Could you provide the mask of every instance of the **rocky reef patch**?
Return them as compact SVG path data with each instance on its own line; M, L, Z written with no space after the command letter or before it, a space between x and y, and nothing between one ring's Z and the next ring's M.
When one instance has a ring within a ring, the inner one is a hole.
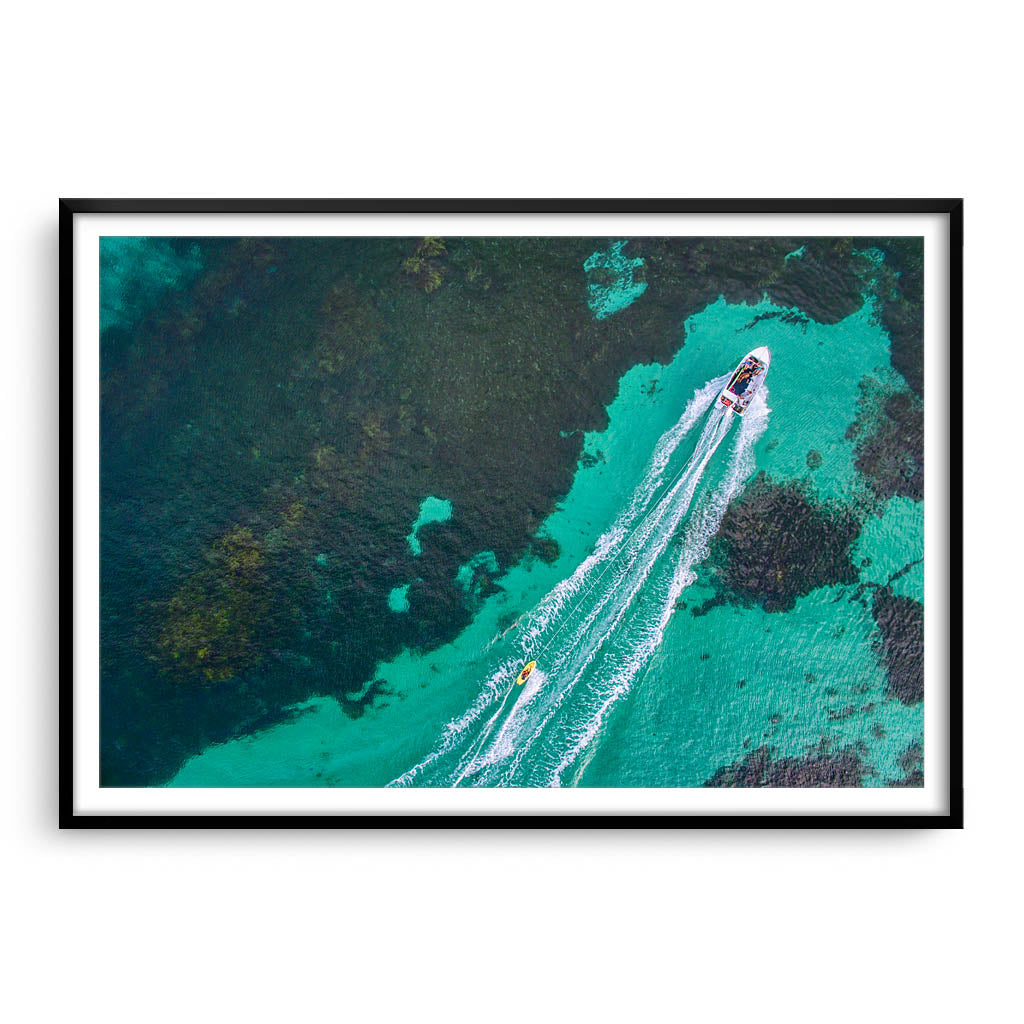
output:
M861 396L857 418L846 431L846 439L855 441L855 465L877 501L882 502L894 496L901 496L922 502L924 495L924 417L922 400L908 390L893 390L874 378L870 377L861 382Z
M796 788L845 788L862 786L865 778L874 774L874 770L864 762L861 752L855 746L846 746L832 753L825 742L814 747L805 757L776 757L775 747L762 746L750 752L740 761L720 768L703 784L707 787Z
M887 781L887 786L894 788L921 788L924 784L923 746L918 741L909 745L899 758L899 764L903 774L901 778Z
M921 399L924 393L924 291L923 287L924 265L923 238L914 236L856 239L860 250L874 249L881 257L866 275L869 291L875 297L878 319L890 337L890 361L893 369L903 377L911 391Z
M436 237L426 237L420 240L412 254L402 261L402 270L425 293L429 294L441 286L446 270L444 260L447 251L444 239Z
M270 610L269 579L266 569L266 550L248 528L236 527L212 544L204 556L205 564L190 574L167 602L155 655L162 667L185 679L195 675L208 682L223 682L258 664L262 659L261 639Z
M697 616L726 601L759 606L769 612L783 612L794 608L797 598L825 585L856 583L859 574L851 559L851 549L860 532L860 521L842 505L819 501L810 485L800 482L776 482L762 472L749 484L740 498L730 504L712 546L709 563L718 594L693 611Z
M869 267L867 260L860 253L852 238L822 238L810 240L785 260L781 271L768 286L767 291L772 300L781 306L797 307L819 323L837 323L863 306L863 278Z
M208 745L283 720L297 703L317 694L336 697L347 715L371 714L384 690L373 686L374 666L406 647L434 647L455 637L471 615L458 569L486 551L504 568L527 556L554 562L558 544L537 534L544 520L571 485L586 431L602 430L621 376L637 363L668 362L685 342L687 319L718 299L754 303L767 294L800 310L785 314L835 323L861 305L870 285L858 254L864 242L783 238L233 238L178 240L170 251L189 266L155 302L118 304L117 291L133 287L122 271L101 281L103 303L114 312L101 336L101 777L106 786L165 782L187 757ZM804 587L847 579L849 523L786 486L749 523L767 522L774 508L796 515L791 531L819 548L808 567L786 536L778 560L738 523L724 535L737 559L722 564L730 598L787 608ZM444 495L453 513L414 532L421 554L408 539L425 495ZM590 305L593 284L628 292L632 299L598 319ZM477 597L494 587L491 564L478 564L468 586ZM891 287L906 294L909 280L902 272ZM585 270L596 250L610 258ZM163 267L169 250L152 255Z
M887 694L907 705L919 704L924 698L924 609L921 603L908 597L895 595L887 588L880 588L875 591L871 607L872 615L879 633L875 649L886 670L887 680Z
M588 305L598 320L602 320L627 307L643 295L648 286L643 273L644 261L642 257L630 258L623 253L626 241L617 241L606 251L596 251L583 262L588 281Z

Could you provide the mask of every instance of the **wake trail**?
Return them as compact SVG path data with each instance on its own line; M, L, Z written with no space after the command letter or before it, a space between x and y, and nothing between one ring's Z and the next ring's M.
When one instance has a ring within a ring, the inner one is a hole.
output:
M678 596L693 579L692 567L704 557L727 505L753 470L752 446L767 425L766 393L755 400L740 423L724 477L682 530L678 560L663 558L668 545L679 534L704 473L735 419L733 412L712 404L729 377L723 374L696 390L678 422L659 439L643 476L610 527L598 538L590 555L514 625L510 653L491 672L471 706L447 724L432 751L390 785L559 785L573 767L576 782L608 712L626 693L663 636ZM705 423L691 455L665 485L668 469L680 445L703 415ZM540 657L550 648L496 731L524 660Z
M546 628L572 598L579 594L594 575L597 567L616 554L621 543L650 505L652 499L664 481L664 472L680 443L710 406L730 377L726 374L709 381L695 392L677 423L659 439L645 475L610 528L598 538L594 550L568 579L558 584L529 615L523 631L523 647L528 648L542 636Z
M697 485L709 461L731 425L731 413L716 409L709 418L694 454L676 483L657 505L648 528L638 535L636 545L627 549L619 570L573 638L569 658L558 652L552 664L552 672L559 672L560 686L553 693L548 709L530 735L516 737L514 759L507 774L515 774L528 752L588 672L609 641L615 637L620 626L690 504ZM506 756L506 751L498 749L499 757ZM569 678L561 680L563 674Z
M670 573L664 573L647 588L646 594L654 611L632 631L623 631L616 637L614 663L618 667L594 682L584 699L577 702L574 719L561 745L564 751L546 781L547 785L561 786L563 776L592 744L612 707L628 693L641 670L660 645L682 591L696 579L692 568L707 556L712 538L716 535L728 505L739 493L754 469L753 446L767 427L768 409L762 402L752 404L746 413L732 451L726 475L685 527L679 557ZM585 762L573 781L579 781Z

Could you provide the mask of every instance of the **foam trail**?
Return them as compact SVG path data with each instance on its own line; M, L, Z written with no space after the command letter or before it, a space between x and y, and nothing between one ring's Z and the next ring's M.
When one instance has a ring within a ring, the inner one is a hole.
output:
M525 648L533 647L545 631L547 627L570 600L580 593L593 574L593 570L615 554L619 546L637 520L648 508L651 500L663 482L664 471L680 443L715 399L729 378L728 374L711 380L695 391L678 422L659 439L644 477L635 489L626 506L609 529L599 537L593 553L587 557L569 578L559 583L539 604L530 616L524 631Z
M679 557L669 582L660 598L658 615L643 626L628 642L622 644L617 668L610 673L603 688L590 698L590 714L582 724L576 726L571 743L548 780L549 785L561 785L562 776L591 745L613 705L627 694L640 671L660 644L680 594L694 579L693 567L707 556L711 540L717 532L729 503L741 490L744 482L754 470L753 445L766 428L768 410L762 398L751 405L744 418L741 430L735 441L727 474L686 528Z
M665 629L660 618L655 622L636 622L638 604L646 604L646 589L665 590L664 568L658 561L685 517L706 468L734 419L734 414L717 406L706 417L693 453L665 489L666 472L683 439L707 411L728 379L726 374L697 389L678 422L659 439L645 473L611 527L597 539L593 552L524 618L525 625L513 638L518 651L490 675L471 707L449 723L431 754L391 784L457 784L465 779L474 785L559 785L561 776L589 745L608 709L628 688L622 689L624 678L632 681ZM524 657L530 651L547 651L544 674L537 671L516 700L494 737L490 736ZM596 672L610 657L632 659L618 662L611 693L605 693L610 677L607 671ZM751 433L757 419L757 403L745 415L738 444ZM462 748L453 771L448 754ZM527 770L523 759L533 750L536 756ZM740 483L747 474L736 468ZM604 685L595 690L595 675ZM630 674L625 665L637 663ZM636 598L645 591L645 602Z
M465 776L474 766L481 747L485 743L507 703L515 688L515 682L509 688L500 704L488 721L479 740L471 749L469 755L460 761L460 771L452 786L457 786Z
M534 744L560 711L562 706L589 672L598 656L607 653L604 649L607 642L616 635L620 625L689 507L693 495L707 464L731 425L732 413L717 409L709 417L694 454L678 481L660 501L649 523L627 550L618 572L599 597L594 608L579 627L569 643L563 642L553 656L551 673L559 676L559 687L551 691L548 709L529 735L520 735L512 772L516 771Z
M489 706L505 689L502 683L514 681L519 670L516 662L506 661L488 678L484 688L471 706L462 716L449 722L445 728L438 744L425 759L388 784L398 786L410 785L432 765L459 744L465 732L482 716Z

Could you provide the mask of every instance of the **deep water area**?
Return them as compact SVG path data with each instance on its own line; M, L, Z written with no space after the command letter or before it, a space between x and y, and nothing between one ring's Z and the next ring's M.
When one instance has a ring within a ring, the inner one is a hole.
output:
M101 261L101 784L109 786L379 786L388 785L793 786L921 785L923 780L923 249L919 238L270 237L266 238L101 238ZM758 345L772 350L764 397L742 419L715 407L721 378ZM543 651L529 686L508 690L524 660Z

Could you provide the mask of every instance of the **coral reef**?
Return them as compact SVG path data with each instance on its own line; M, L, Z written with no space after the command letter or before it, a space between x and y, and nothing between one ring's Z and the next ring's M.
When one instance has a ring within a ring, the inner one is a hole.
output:
M200 677L209 682L226 681L260 662L263 654L256 634L269 609L265 550L248 528L236 527L215 542L205 554L205 565L187 578L167 603L165 624L157 642L157 654L163 666L185 677Z
M907 390L888 394L880 382L869 378L860 384L862 394L858 419L848 428L846 438L856 442L855 466L863 476L874 496L881 501L898 495L922 502L924 495L924 421L922 401Z
M296 373L303 377L324 381L343 375L366 375L372 359L381 357L386 349L381 321L371 295L357 286L351 278L343 278L332 283L322 298L318 312L319 323L314 344L310 350L300 348ZM358 347L352 346L353 337L360 338Z
M924 379L923 338L923 287L924 255L922 237L905 237L856 239L862 249L874 248L883 256L865 276L869 278L869 286L875 297L878 317L890 337L890 359L893 369L901 375L916 396L923 399Z
M339 698L339 703L343 711L351 718L361 718L370 708L374 707L374 701L379 697L393 695L393 691L388 688L387 680L377 679L370 683L363 694L354 698L343 695Z
M636 363L668 362L685 342L687 319L723 294L729 302L759 301L767 288L801 285L818 303L802 313L835 322L850 311L849 274L838 265L860 266L852 250L807 243L803 256L784 259L806 240L789 238L635 238L627 244L634 288L646 284L642 298L599 321L590 308L586 262L596 247L592 238L427 238L187 239L201 250L203 269L133 324L123 320L103 332L101 364L102 766L104 784L135 785L166 781L184 759L208 744L283 719L289 707L317 693L337 696L348 714L362 708L375 665L406 647L445 644L464 626L470 613L456 571L481 551L491 550L501 567L556 553L537 531L572 482L586 432L603 429L622 374ZM447 495L459 515L423 530L423 556L414 556L407 538L423 495ZM258 567L246 541L208 561L210 535L232 533L232 523L245 524L264 563ZM412 580L408 614L389 611L388 594ZM184 680L222 682L236 672L232 685L182 685ZM819 289L814 275L840 283ZM493 585L486 570L473 585ZM163 672L145 658L156 651Z
M557 561L560 556L561 552L560 546L554 538L548 537L535 537L530 540L529 547L531 554L538 558L546 564L552 565Z
M782 306L797 307L813 319L821 323L835 323L860 309L863 304L863 288L862 277L869 265L868 261L858 253L853 240L848 238L819 238L806 242L801 254L785 260L781 273L768 284L767 291L772 300Z
M903 773L902 779L890 780L885 784L892 788L922 788L924 783L923 748L922 743L914 742L902 754L899 760L900 767Z
M755 327L758 323L770 320L778 320L783 323L792 324L798 324L805 328L811 322L809 318L797 312L786 310L774 310L757 315L739 331L745 331Z
M887 694L907 705L919 704L924 698L924 611L921 603L908 597L896 596L888 588L878 588L872 602L872 615L880 634L876 649L887 671Z
M832 754L823 742L802 758L790 757L775 758L775 747L762 746L750 752L739 762L719 768L704 784L708 787L797 788L845 788L862 786L864 777L875 774L854 747L845 747Z
M401 266L405 274L413 278L420 289L428 294L437 290L443 282L445 269L440 260L446 253L446 245L443 239L435 237L425 237L418 244L412 255L403 260ZM472 280L479 274L474 274Z
M455 578L457 585L468 595L479 597L485 597L499 589L492 579L500 572L499 564L492 551L484 551L475 556L459 568Z
M760 605L767 612L793 609L797 598L825 585L856 582L858 575L849 553L861 530L858 520L841 506L821 503L807 486L797 483L778 484L762 472L749 484L741 498L729 505L713 545L711 562L721 590L715 602L731 597L743 603Z
M102 236L100 240L99 255L103 285L101 293L100 324L101 334L112 327L128 327L157 305L170 289L180 288L201 272L205 260L200 246L182 239L122 236Z
M623 254L626 241L617 241L606 251L595 251L584 263L584 270L587 275L588 287L588 305L598 320L603 320L627 307L644 294L648 286L643 273L644 261L642 257L629 258Z

